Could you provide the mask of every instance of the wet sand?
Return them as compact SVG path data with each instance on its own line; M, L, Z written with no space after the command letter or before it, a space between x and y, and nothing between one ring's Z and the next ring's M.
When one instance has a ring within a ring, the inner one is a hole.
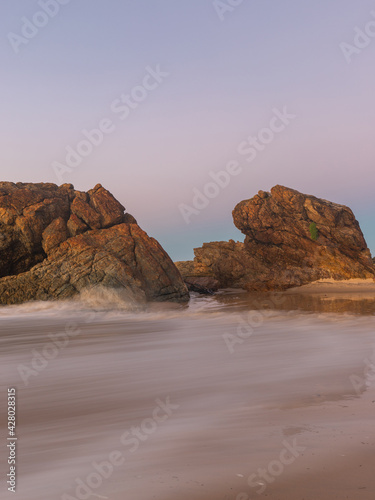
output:
M226 469L218 471L218 480L223 485L216 489L212 486L214 493L205 496L191 492L187 495L178 495L181 500L247 500L259 498L268 498L274 500L373 500L375 489L375 438L374 434L375 390L371 388L358 399L345 399L314 406L308 404L287 411L268 423L270 435L279 434L279 441L287 440L291 445L296 438L297 445L304 449L292 464L285 466L280 476L272 475L267 470L267 477L258 475L258 470L262 469L261 474L278 458L283 446L275 447L273 438L264 439L262 445L265 451L257 454L257 460L247 460L247 468L238 464L236 477L226 477ZM250 483L259 482L258 489L248 486L249 476L254 473L259 477ZM274 471L278 472L278 467L274 465ZM176 497L170 496L168 500Z
M375 407L375 393L373 389L354 400L341 400L322 405L297 408L285 415L284 423L284 433L291 436L295 433L298 442L302 443L306 450L301 452L301 456L272 483L268 483L265 491L261 494L250 494L249 498L263 497L278 500L340 500L344 499L355 500L369 500L374 498L375 486L374 466L375 438L373 430ZM306 422L305 426L299 426L301 422Z
M296 310L320 313L346 313L364 315L375 315L375 282L371 280L352 280L344 281L322 280L299 287L292 288L283 292L267 293L249 293L233 289L221 291L216 297L217 302L239 309L245 307L256 309L292 311Z
M250 295L236 291L211 298L195 297L189 308L153 308L143 312L105 311L88 312L71 305L37 305L0 311L2 353L0 369L3 393L10 386L17 386L19 415L18 500L80 499L77 480L85 482L95 470L93 463L104 463L115 449L122 454L124 461L85 498L155 500L246 500L266 497L276 500L371 500L374 494L375 446L373 428L375 406L373 358L375 350L374 315L369 312L367 301L356 301L367 313L319 311L325 294L308 303L310 294ZM42 352L51 335L59 335L72 320L80 330L47 366L24 385L17 367L30 364L34 351ZM173 407L166 419L155 424L151 421L159 401L166 402L169 397ZM133 428L144 428L141 437L134 441ZM1 471L5 469L5 453L1 457ZM308 304L319 309L309 311Z
M289 289L284 293L289 294L333 294L341 296L341 294L348 294L354 301L364 297L370 297L375 298L375 281L371 279L353 279L340 281L329 279L324 279L299 287Z
M373 500L375 493L375 436L373 431L375 414L375 356L370 352L366 370L368 380L363 392L350 398L338 396L337 401L315 405L308 402L287 410L283 417L278 415L275 430L284 424L283 435L296 438L306 448L296 462L285 468L280 476L273 476L267 470L267 479L259 478L259 489L246 487L238 494L228 494L223 497L218 494L208 497L207 500L222 498L233 500L248 500L258 498L268 498L276 500ZM291 289L279 294L262 294L255 297L247 295L247 301L259 307L259 303L268 309L295 309L318 312L369 314L375 314L375 281L356 279L341 281L327 279ZM261 473L275 457L270 451L265 458ZM361 376L351 375L354 384L359 383Z

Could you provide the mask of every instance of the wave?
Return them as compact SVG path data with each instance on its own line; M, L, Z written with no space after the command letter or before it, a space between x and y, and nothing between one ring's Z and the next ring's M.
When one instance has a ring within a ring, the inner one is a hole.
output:
M14 319L21 320L29 318L40 319L64 319L68 318L76 320L85 315L94 313L97 320L112 320L131 319L135 321L148 321L168 319L200 318L204 317L226 319L231 322L236 321L240 323L248 321L248 314L261 315L262 320L277 321L282 319L299 320L309 323L313 321L337 322L344 321L351 317L357 321L365 322L365 317L348 311L328 312L324 310L308 310L290 305L284 308L269 307L270 299L264 300L256 296L257 308L254 304L254 295L241 291L227 290L213 296L208 296L192 293L188 304L182 304L167 302L140 303L135 301L133 295L121 290L99 286L95 286L84 290L74 298L65 300L53 301L33 301L18 305L0 306L0 320ZM367 315L367 319L373 325L374 315Z

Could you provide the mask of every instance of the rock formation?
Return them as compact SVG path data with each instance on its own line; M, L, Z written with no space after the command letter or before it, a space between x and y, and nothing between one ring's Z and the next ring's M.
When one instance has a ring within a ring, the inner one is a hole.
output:
M188 292L177 269L167 254L156 240L150 237L138 226L136 221L112 195L99 184L86 193L74 190L73 185L38 184L1 182L0 190L0 304L13 304L31 300L43 300L69 298L87 288L99 285L115 289L129 300L143 302L147 300L164 301L188 301Z
M205 243L202 248L195 249L195 258L193 263L178 263L179 268L185 278L192 276L209 276L218 279L221 287L235 286L251 290L281 290L294 286L298 286L323 278L331 278L339 280L354 278L375 278L375 271L372 259L358 222L349 208L281 186L275 186L270 193L261 191L251 199L240 202L233 211L234 224L246 235L245 243L225 242Z
M254 258L246 251L243 243L231 240L228 242L218 242L204 243L202 247L194 249L195 258L194 261L180 262L175 263L187 283L193 280L200 280L209 277L216 280L220 288L234 287L239 288L245 288L248 280L248 274L251 269L255 268L257 264ZM266 267L263 271L267 271Z

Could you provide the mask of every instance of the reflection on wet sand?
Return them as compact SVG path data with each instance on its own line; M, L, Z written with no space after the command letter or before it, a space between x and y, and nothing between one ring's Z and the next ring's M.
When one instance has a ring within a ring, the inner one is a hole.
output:
M151 500L246 500L258 498L256 490L267 486L259 496L283 500L333 500L336 496L325 496L325 487L330 484L340 500L351 490L350 500L371 500L374 489L373 469L366 463L374 446L372 433L375 396L371 398L372 380L366 361L375 348L373 308L375 302L371 297L353 301L348 298L311 294L251 294L229 291L211 297L194 296L188 308L155 305L144 311L111 310L107 308L84 309L80 303L52 304L34 304L0 310L2 354L0 367L2 388L17 386L19 451L17 499L22 500L76 500L97 498ZM241 329L252 309L264 309L250 333ZM52 357L51 339L59 339L60 346ZM262 479L259 470L272 471L269 481ZM22 379L20 365L34 371ZM228 350L227 337L235 339L232 351ZM69 323L71 335L61 337ZM342 470L346 472L341 487L339 479ZM326 481L323 488L318 480L320 476Z
M301 311L321 313L345 313L365 315L375 315L375 293L365 293L343 292L339 294L326 292L316 293L281 292L277 293L249 293L245 292L239 293L234 291L229 294L218 294L215 299L221 304L238 308L246 307L250 309L271 309L283 311Z

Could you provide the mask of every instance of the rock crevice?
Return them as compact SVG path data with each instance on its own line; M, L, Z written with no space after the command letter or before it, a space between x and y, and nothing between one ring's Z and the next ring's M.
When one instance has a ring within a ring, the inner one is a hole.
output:
M176 263L184 276L209 276L218 280L221 287L231 286L245 288L249 290L280 290L301 285L323 278L342 280L354 278L375 279L375 270L371 255L357 220L350 208L278 185L271 189L270 193L260 192L251 199L240 202L233 211L234 224L245 236L245 243L225 242L215 242L206 244L195 250L195 260L191 263ZM311 224L316 224L317 236L315 240L310 231Z
M132 301L162 300L187 301L190 296L180 274L168 255L156 241L150 237L137 225L136 221L112 195L99 184L86 193L75 190L71 183L60 186L52 184L11 183L3 182L0 187L0 304L14 304L32 300L44 300L70 298L86 288L100 286L114 288Z

